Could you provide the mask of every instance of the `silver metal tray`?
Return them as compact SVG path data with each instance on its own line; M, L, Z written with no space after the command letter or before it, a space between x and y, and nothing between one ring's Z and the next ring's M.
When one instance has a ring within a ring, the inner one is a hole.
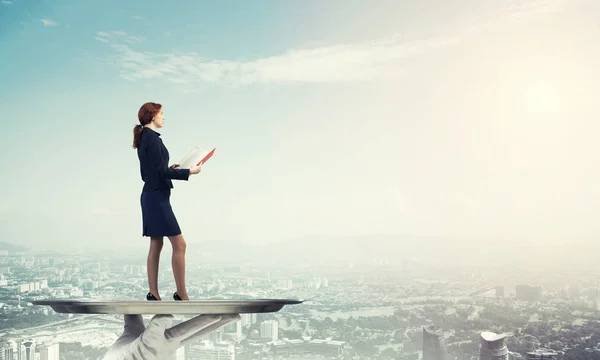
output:
M214 314L266 313L279 311L286 305L302 304L303 300L283 299L254 299L250 300L204 300L182 301L122 301L68 300L52 300L30 301L34 305L50 306L55 311L59 313L102 314Z

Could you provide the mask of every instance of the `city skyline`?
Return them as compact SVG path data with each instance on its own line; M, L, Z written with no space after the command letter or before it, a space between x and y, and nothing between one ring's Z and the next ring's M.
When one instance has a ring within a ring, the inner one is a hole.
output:
M559 270L541 272L527 280L518 269L507 268L499 274L493 264L483 269L456 268L450 271L429 266L406 266L395 271L363 266L353 268L342 265L272 268L257 258L251 263L234 262L229 264L208 261L190 268L190 293L197 299L262 299L271 298L304 299L303 303L269 314L243 314L240 320L207 334L194 345L179 348L178 359L195 360L198 352L222 352L225 357L241 360L254 358L252 354L259 347L266 358L310 359L316 357L349 359L360 356L376 359L452 360L526 360L544 358L559 360L580 360L583 353L596 360L600 354L599 317L600 303L600 284L593 273L565 274ZM30 345L30 354L41 352L46 347L59 345L47 355L72 354L73 359L97 358L106 352L123 330L123 320L119 316L88 314L69 316L42 306L30 304L34 300L121 300L136 300L143 296L146 283L144 261L126 256L75 255L28 252L0 254L0 289L0 310L3 314L0 324L0 354L16 354L19 344ZM167 293L175 287L170 268L166 267L158 274L162 291Z

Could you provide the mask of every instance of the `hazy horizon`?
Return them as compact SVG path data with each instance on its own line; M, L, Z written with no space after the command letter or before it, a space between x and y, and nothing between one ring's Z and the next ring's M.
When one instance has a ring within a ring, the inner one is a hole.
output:
M4 182L0 192L0 221L6 241L27 246L66 248L86 244L107 248L148 241L141 237L140 193L142 186L136 153L130 146L138 108L147 100L164 104L165 127L159 131L175 163L195 145L218 150L199 175L186 182L174 181L172 204L188 243L231 240L260 244L318 234L333 235L403 234L485 242L489 247L504 247L496 238L532 246L556 247L557 257L572 239L588 239L590 248L600 234L597 210L600 203L598 160L596 99L599 89L600 34L597 23L600 3L589 0L494 1L490 0L398 2L382 0L376 8L368 1L261 1L228 6L177 0L167 7L156 1L124 4L113 0L99 4L70 1L32 2L13 0L0 3L0 51L5 55L0 62L0 94L5 138L0 145Z

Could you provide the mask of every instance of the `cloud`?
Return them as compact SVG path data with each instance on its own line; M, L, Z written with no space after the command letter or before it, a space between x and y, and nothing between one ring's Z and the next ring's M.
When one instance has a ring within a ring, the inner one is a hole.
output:
M126 33L122 31L112 31L108 32L99 32L95 34L98 35L94 38L97 40L109 44L122 43L129 44L133 44L142 42L145 40L141 37L135 36L130 36Z
M41 19L41 21L45 27L55 26L58 24L52 20L48 19Z
M458 42L464 35L479 31L486 27L492 26L513 16L519 16L563 9L570 2L566 0L536 0L530 1L510 0L505 2L490 16L479 18L472 23L450 35L411 40L399 35L394 35L368 42L352 44L335 44L313 47L293 49L277 55L245 61L208 59L194 52L161 53L139 50L133 45L139 45L143 39L118 31L98 33L96 39L109 45L115 52L111 62L120 67L122 78L132 81L144 79L159 79L178 84L191 85L204 83L215 84L227 84L235 86L254 84L323 83L369 81L380 78L387 78L400 76L406 71L408 62Z
M235 85L241 85L257 83L320 83L368 80L381 76L392 75L398 71L402 63L418 55L452 43L457 40L453 38L436 38L423 40L407 41L396 35L378 40L359 44L343 44L291 50L274 56L247 61L213 60L207 59L196 53L155 53L135 50L131 45L139 41L138 37L132 37L122 32L98 33L96 39L110 45L116 52L115 62L122 67L122 75L127 80L146 79L163 79L180 84L203 83L227 83Z

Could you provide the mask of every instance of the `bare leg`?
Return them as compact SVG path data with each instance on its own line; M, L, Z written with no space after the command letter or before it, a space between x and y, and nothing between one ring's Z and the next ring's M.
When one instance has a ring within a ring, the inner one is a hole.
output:
M147 260L147 273L149 286L149 290L156 298L160 300L160 297L158 289L158 278L159 264L160 256L163 245L163 237L151 237L150 246L149 252Z
M189 300L185 284L185 262L186 242L181 234L176 236L170 236L169 239L171 242L173 250L172 255L172 267L174 274L176 285L178 295L184 300Z

